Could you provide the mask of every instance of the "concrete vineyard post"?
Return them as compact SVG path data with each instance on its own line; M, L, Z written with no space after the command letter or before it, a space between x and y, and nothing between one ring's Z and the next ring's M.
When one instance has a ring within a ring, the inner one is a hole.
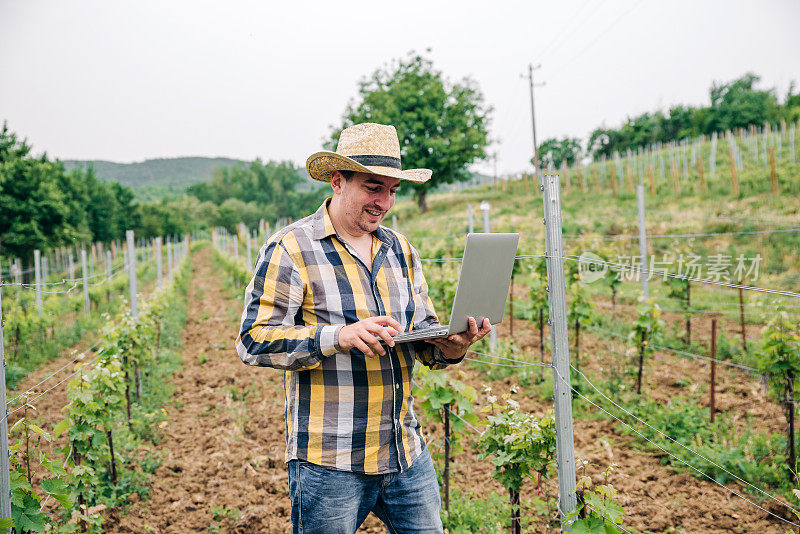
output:
M42 303L41 288L41 252L38 250L34 250L34 266L35 286L36 302L38 313L41 316L43 313Z
M396 215L392 215L392 228L397 234L398 230L398 222L397 217Z
M613 198L617 198L616 182L615 173L615 167L616 166L612 165L609 170L610 170L610 180Z
M739 301L740 317L741 331L743 346L743 350L746 354L747 350L746 327L745 318L743 298L742 280L740 278L738 285L740 286L738 289Z
M173 243L171 238L168 238L167 247L167 255L168 273L168 277L169 283L172 283L174 274L173 273L174 269L173 254Z
M567 320L565 273L564 267L562 235L561 207L558 175L544 175L542 187L543 193L548 296L549 306L552 362L553 368L553 390L555 405L556 446L559 494L559 509L562 519L576 508L576 469L574 455L573 431ZM562 530L569 531L569 525L565 525Z
M90 312L90 306L88 286L88 280L87 257L87 253L85 249L81 249L81 254L82 277L83 281L84 307L86 316L89 316Z
M111 251L106 248L105 254L105 258L106 278L107 282L106 297L107 303L110 299L110 293L112 285L111 283L112 273L112 268Z
M11 493L10 470L10 454L8 440L8 423L7 418L8 412L7 408L5 374L6 363L4 353L3 323L2 302L2 284L0 284L0 360L2 363L2 369L0 369L0 409L2 409L3 418L0 424L0 517L5 518L11 518ZM2 529L2 533L10 533L12 529Z
M486 201L482 201L480 205L480 209L483 215L483 233L491 233L490 224L489 214L490 208L490 204ZM498 345L497 336L497 329L493 327L489 334L489 339L490 347L493 352L497 349Z
M156 237L154 245L156 260L157 284L158 289L163 287L163 268L162 249L162 245L163 237Z
M474 231L474 215L473 211L472 204L468 204L467 208L468 220L467 232L469 233L473 233Z
M243 234L246 240L246 255L247 261L249 265L253 265L252 252L252 245L249 233L246 230Z
M647 253L647 242L645 220L645 209L644 188L641 184L637 186L637 199L638 215L639 237L640 265L640 277L642 292L645 298L649 298L649 292L648 283L649 275Z
M697 160L697 164L698 172L700 180L701 188L704 193L707 192L707 185L705 179L703 165L702 157L698 153Z
M131 229L126 231L127 253L127 262L129 278L129 291L131 316L134 320L138 319L137 280L136 268L137 260L135 250L134 233Z

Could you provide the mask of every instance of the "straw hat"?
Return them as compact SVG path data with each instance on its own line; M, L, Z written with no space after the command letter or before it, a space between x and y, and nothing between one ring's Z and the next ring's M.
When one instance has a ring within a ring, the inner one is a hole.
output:
M306 167L310 176L319 181L330 182L332 170L345 170L375 174L421 183L431 179L432 171L428 169L417 169L401 170L401 157L399 140L394 126L371 123L360 123L345 129L341 132L336 152L323 151L313 154L307 159Z

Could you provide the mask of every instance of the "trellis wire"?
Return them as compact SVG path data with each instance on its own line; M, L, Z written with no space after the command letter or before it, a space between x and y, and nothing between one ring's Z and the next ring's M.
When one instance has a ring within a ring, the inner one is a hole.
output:
M638 272L642 274L653 274L700 283L720 286L751 291L767 293L800 298L800 293L790 292L792 291L777 290L753 286L749 286L727 282L716 281L705 279L681 275L664 271L646 269L639 266L629 266L622 264L597 260L587 259L572 255L564 255L564 259L580 263L584 263L604 265L630 271Z
M763 490L744 480L707 458L703 455L684 445L623 408L607 396L588 379L584 373L574 367L569 367L582 376L587 383L605 399L617 408L659 434L670 441L678 445L687 451L697 456L749 487L755 490L796 514L800 515L798 511L786 503L782 502ZM647 438L631 426L593 402L572 387L574 393L615 419L626 426L638 435L670 456L684 464L721 487L745 500L765 512L794 526L800 527L800 524L796 524L762 508L742 495L718 482L712 477L704 473L698 469ZM566 381L558 374L559 379Z
M96 343L86 350L73 358L66 364L43 379L38 383L15 397L7 401L7 406L11 405L14 401L36 389L38 387L71 365L81 360L85 355L94 350L100 343L99 339Z

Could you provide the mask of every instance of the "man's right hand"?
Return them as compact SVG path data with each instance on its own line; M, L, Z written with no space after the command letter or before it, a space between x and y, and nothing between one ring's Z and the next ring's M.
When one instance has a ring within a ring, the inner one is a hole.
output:
M390 316L378 316L365 319L341 328L338 335L338 344L344 352L356 347L367 356L374 357L386 354L381 344L381 341L390 347L394 346L393 338L402 330L399 322Z

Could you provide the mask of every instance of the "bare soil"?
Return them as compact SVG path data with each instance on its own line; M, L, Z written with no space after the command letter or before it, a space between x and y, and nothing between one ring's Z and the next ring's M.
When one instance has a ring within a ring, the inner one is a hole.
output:
M255 532L291 533L288 482L284 464L284 436L282 374L272 369L243 366L233 348L241 307L241 293L227 288L222 273L213 266L212 251L204 249L195 256L186 327L183 333L182 369L174 374L174 400L165 408L169 417L158 449L165 457L152 479L149 499L141 499L134 495L127 510L111 512L105 530L116 533ZM633 438L620 435L610 420L576 420L574 424L576 456L601 469L612 462L620 465L611 480L626 511L625 527L636 532L786 532L788 526L715 484L673 470L659 463L659 458L633 446ZM717 395L717 408L739 414L754 413L765 428L783 429L780 409L766 400L753 376L733 370L722 372ZM647 394L664 401L688 388L674 385L677 379L688 376L700 384L708 373L708 363L658 353L645 372ZM481 495L491 491L504 495L506 491L491 477L492 465L476 457L473 434L452 466L451 485ZM591 378L609 368L615 357L606 343L588 331L582 332L581 367ZM66 401L60 388L43 397L37 405L40 418L54 423L61 419L60 409ZM479 389L488 383L498 395L511 388L512 379L491 382L474 366L461 365L465 380ZM523 351L538 354L538 332L532 324L516 320L514 337ZM525 409L541 415L553 406L522 390L516 397ZM529 481L522 492L523 500L541 492L553 498L558 490L546 480L539 489ZM67 362L62 360L28 376L21 388L28 387ZM431 447L443 437L441 424L423 424ZM379 521L371 516L358 532L384 532ZM781 506L761 502L760 506L789 519ZM528 532L557 532L542 519L541 523ZM499 329L500 338L508 336L508 320ZM700 318L697 328L699 333L706 327ZM698 385L697 395L705 394Z

